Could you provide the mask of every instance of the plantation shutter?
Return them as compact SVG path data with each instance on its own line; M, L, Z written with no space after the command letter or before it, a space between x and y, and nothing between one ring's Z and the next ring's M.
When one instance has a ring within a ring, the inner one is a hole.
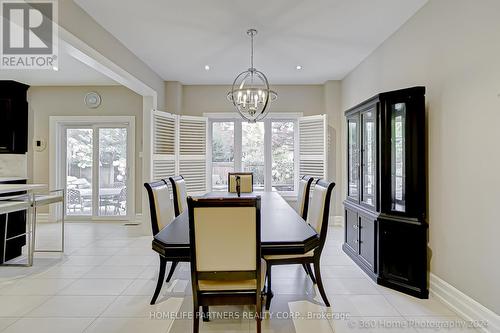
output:
M152 177L154 181L168 178L175 175L176 167L176 153L175 149L176 131L176 116L165 112L155 110L153 113L153 118L152 122L153 126L153 145L152 168Z
M299 173L300 177L305 175L312 176L316 178L327 178L327 162L328 142L327 119L326 115L319 115L299 118L299 148L300 152L299 165Z
M188 193L193 194L204 193L207 189L207 157L207 150L206 146L207 142L207 118L203 117L185 116L179 116L179 155L178 173L184 177Z

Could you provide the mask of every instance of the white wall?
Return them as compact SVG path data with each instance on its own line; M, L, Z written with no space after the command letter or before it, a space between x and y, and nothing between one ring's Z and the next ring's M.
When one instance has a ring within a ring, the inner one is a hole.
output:
M137 214L141 211L142 201L142 160L138 157L142 149L142 124L143 100L141 96L122 86L74 86L72 87L32 87L28 89L29 110L32 123L33 139L41 139L47 141L47 149L42 152L33 152L32 141L28 141L32 162L28 165L33 183L49 183L49 116L95 116L97 122L99 116L135 116L135 135L136 139L135 148L135 155L131 162L135 163L135 205ZM84 95L91 91L98 92L102 98L102 104L96 109L89 109L83 102Z
M431 256L430 271L500 315L500 266L498 256L500 252L500 221L498 211L500 196L500 130L500 17L500 2L496 0L431 0L397 32L342 81L342 108L346 109L379 92L416 85L427 86L428 176L428 213ZM345 140L345 122L342 135ZM343 180L346 175L344 167Z

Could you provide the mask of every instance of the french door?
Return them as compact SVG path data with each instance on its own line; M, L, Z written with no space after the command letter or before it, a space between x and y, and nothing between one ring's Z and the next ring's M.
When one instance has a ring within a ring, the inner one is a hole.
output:
M64 123L61 127L61 151L60 184L66 188L66 202L65 215L71 219L107 220L111 219L128 220L134 215L133 194L134 188L132 167L134 162L133 155L134 138L130 123L96 122L92 123Z

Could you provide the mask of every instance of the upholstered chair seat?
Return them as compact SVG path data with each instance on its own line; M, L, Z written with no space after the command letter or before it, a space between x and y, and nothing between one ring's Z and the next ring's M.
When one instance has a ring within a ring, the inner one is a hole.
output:
M255 290L257 287L257 279L247 279L245 280L234 280L230 281L218 280L198 280L199 289L202 291L212 291L235 290ZM261 259L261 281L265 281L266 273L266 263L264 259Z

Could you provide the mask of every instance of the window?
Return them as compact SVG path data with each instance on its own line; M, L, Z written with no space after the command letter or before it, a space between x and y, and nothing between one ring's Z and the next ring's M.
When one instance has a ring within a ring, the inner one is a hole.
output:
M216 191L227 191L227 174L234 171L234 122L213 122L212 125L212 189Z
M260 122L254 123L242 122L242 160L241 158L242 166L242 171L253 173L254 190L259 191L263 191L264 189L264 123Z
M295 123L292 121L272 121L271 125L272 137L272 145L271 149L272 155L272 188L278 191L286 191L293 192L295 187L295 171L294 156L295 146L294 133Z
M238 118L226 119L210 118L210 133L212 153L211 158L211 185L213 191L227 191L227 173L234 171L253 172L254 186L255 191L268 191L275 190L293 195L296 189L296 183L298 179L298 161L296 157L298 153L298 145L296 141L298 137L297 117L290 119L273 118L269 116L264 121L253 123L245 122Z

